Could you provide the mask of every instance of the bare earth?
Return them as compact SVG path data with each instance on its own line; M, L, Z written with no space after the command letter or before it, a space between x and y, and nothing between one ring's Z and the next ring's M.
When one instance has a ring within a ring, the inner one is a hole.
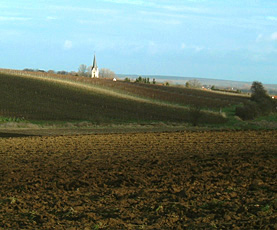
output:
M32 135L32 133L12 133L21 137L9 137L11 133L2 133L0 140L0 229L145 229L276 229L277 210L277 166L277 131L182 131L178 132L99 134L60 136L35 136L23 137L23 134Z

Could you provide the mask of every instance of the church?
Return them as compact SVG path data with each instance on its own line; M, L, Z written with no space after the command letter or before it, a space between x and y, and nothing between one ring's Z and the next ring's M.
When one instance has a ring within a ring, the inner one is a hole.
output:
M93 65L91 69L91 78L99 78L99 71L96 61L96 56L94 55Z

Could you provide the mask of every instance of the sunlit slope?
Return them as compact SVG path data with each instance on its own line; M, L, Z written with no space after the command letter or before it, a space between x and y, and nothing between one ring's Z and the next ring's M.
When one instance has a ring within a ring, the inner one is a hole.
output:
M111 123L134 122L167 122L188 122L190 119L188 111L180 106L167 105L166 103L154 103L146 99L129 95L125 95L100 84L91 85L80 82L73 82L68 80L30 77L24 77L6 74L0 74L0 116L5 117L23 117L29 120L60 121L89 121L97 123ZM225 121L221 116L212 113L206 115L201 118L203 123L221 123Z

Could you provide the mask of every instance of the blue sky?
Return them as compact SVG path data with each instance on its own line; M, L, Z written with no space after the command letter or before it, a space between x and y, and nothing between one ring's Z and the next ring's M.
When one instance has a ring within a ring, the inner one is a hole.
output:
M136 0L31 0L0 0L0 68L10 68L17 69L32 68L77 71L80 64L90 65L95 52L99 67L109 68L115 72L126 74L183 76L246 81L258 81L277 84L277 0Z

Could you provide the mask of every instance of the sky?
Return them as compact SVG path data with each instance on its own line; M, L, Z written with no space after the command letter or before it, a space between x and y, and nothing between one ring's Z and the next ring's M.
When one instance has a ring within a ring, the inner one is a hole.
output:
M248 81L260 81L264 83L277 84L277 0L100 0L0 0L0 68L22 69L27 68L50 70L78 71L80 64L91 65L95 53L99 68L108 68L118 74L161 75Z

